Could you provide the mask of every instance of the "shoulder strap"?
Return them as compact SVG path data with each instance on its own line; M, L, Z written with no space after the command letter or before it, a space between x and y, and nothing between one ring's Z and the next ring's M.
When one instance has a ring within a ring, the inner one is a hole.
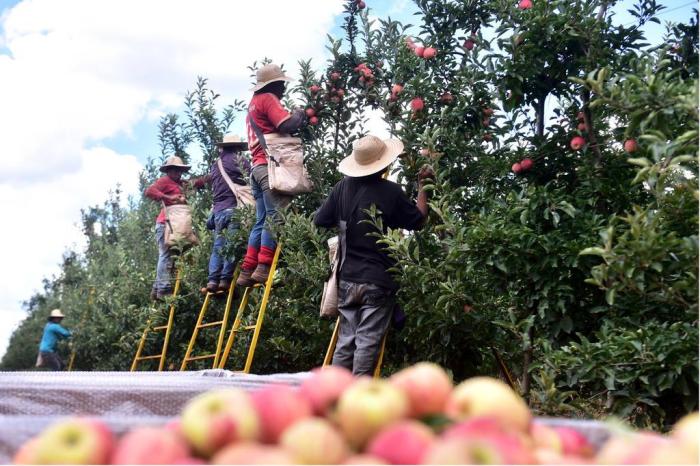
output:
M363 194L366 190L366 185L362 184L355 194L350 205L350 209L347 213L347 217L346 222L349 222L354 213L358 206Z
M235 189L234 184L230 177L228 175L224 168L223 163L220 157L217 160L217 166L219 170L219 171L226 183L229 187L231 191L235 194Z

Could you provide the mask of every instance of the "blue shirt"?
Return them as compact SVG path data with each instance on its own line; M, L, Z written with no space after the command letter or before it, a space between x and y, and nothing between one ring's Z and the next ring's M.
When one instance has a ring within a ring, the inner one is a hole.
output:
M63 327L59 324L54 322L48 322L45 327L39 349L42 352L55 352L58 340L70 337L71 336L71 332Z

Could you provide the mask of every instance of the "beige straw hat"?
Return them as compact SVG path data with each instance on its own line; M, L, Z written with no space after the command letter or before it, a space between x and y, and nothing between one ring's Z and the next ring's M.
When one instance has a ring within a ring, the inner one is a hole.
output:
M255 92L261 89L268 84L277 81L291 81L291 78L287 77L279 66L274 64L267 64L258 69L256 73L256 77L257 83L251 90Z
M65 316L61 311L60 309L53 309L50 313L50 317L54 318L52 317L64 318Z
M339 165L338 170L345 175L352 177L361 177L370 175L379 172L390 165L403 152L404 146L400 140L396 139L391 139L383 140L373 135L369 135L356 140L353 144L353 151L351 155L343 159Z
M180 157L176 156L171 156L166 159L164 164L160 168L160 172L165 172L167 168L172 167L177 167L182 169L186 171L192 167L190 165L186 165Z
M217 146L224 147L232 147L236 149L247 149L249 144L245 141L243 141L241 137L237 135L228 134L224 136L222 141L216 143Z

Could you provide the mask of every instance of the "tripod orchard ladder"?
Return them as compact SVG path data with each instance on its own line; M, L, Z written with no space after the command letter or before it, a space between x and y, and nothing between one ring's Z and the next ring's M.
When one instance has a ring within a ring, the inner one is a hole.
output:
M327 366L331 364L334 351L337 343L340 324L340 318L339 316L336 322L334 328L330 342L324 359L323 366ZM381 368L385 352L385 347L388 333L388 329L382 339L380 351L374 371L373 377L378 379L381 375Z
M82 315L77 329L80 330L82 327L86 319L88 314L92 308L92 305L94 301L95 286L93 285L89 287L87 302L87 305ZM67 367L67 371L72 371L76 355L76 350L75 346L73 346Z
M251 287L246 287L241 300L224 351L219 361L218 368L224 369L235 339L238 333L243 330L253 330L253 333L248 352L246 361L243 370L237 372L250 373L251 368L257 344L264 319L266 309L272 289L274 277L277 267L282 244L280 242L276 248L268 277L265 284L257 284ZM247 307L250 295L253 289L260 287L264 288L263 294L255 325L249 325L241 326L244 312Z
M170 299L168 320L166 325L159 326L151 328L151 319L148 320L140 341L134 358L131 366L130 371L134 372L140 362L146 360L159 360L158 371L162 371L164 367L166 358L168 345L174 319L174 314L176 305L175 302L180 290L183 271L183 262L181 259L178 265L174 288ZM155 355L141 356L148 334L152 331L161 331L165 330L164 340L161 353Z
M205 299L201 309L191 338L184 358L180 367L181 372L186 370L188 363L195 361L209 359L213 359L212 368L218 368L225 332L227 327L229 314L235 293L235 283L239 273L238 268L233 277L227 296L226 302L222 319L218 321L206 323L202 323L209 306L218 293L206 292ZM191 356L200 329L219 326L219 332L216 349L214 353L196 356Z

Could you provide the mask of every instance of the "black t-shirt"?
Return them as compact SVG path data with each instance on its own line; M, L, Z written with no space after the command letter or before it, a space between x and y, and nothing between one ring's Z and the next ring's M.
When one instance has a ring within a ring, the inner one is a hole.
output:
M383 245L377 243L378 238L371 233L378 233L373 224L361 221L370 219L365 210L374 205L380 211L384 228L400 228L410 230L417 230L422 226L424 218L413 201L409 199L398 184L384 179L379 175L358 178L346 177L337 184L315 215L314 222L317 226L330 228L337 226L340 220L347 220L347 247L345 259L340 275L341 279L358 283L370 283L396 290L397 285L387 270L395 264L383 250ZM353 213L348 212L361 185L365 186L364 192Z

